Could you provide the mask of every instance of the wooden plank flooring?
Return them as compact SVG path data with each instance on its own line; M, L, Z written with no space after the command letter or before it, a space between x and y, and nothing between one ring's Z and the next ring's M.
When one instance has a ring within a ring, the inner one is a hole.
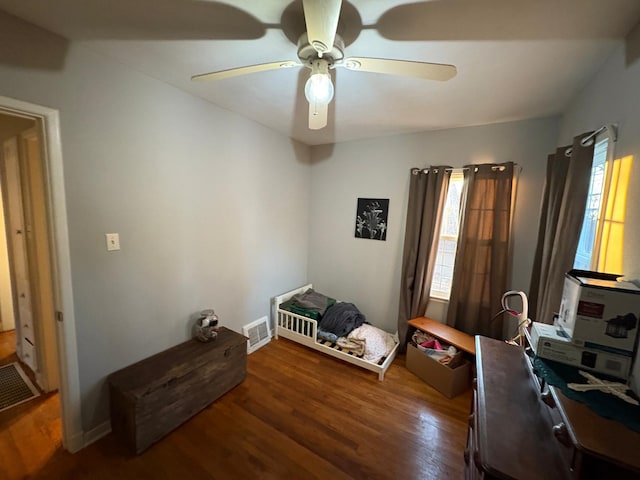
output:
M19 479L28 478L30 473L36 472L41 466L46 464L53 455L61 449L61 427L59 397L57 393L44 395L0 413L0 479ZM15 330L0 333L0 366L19 361L16 353ZM34 376L30 370L24 369L35 385Z
M248 357L248 376L243 383L139 456L128 455L111 434L73 456L60 447L59 422L52 421L60 408L56 395L33 401L35 405L8 417L0 417L0 479L36 478L51 479L334 479L463 479L463 455L471 395L470 391L452 400L446 398L406 370L403 357L397 358L381 383L374 374L313 351L284 339L273 341Z

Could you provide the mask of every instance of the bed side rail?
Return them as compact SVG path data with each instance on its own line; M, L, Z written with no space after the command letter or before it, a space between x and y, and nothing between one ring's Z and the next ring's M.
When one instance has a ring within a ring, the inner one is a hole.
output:
M317 321L313 319L299 315L283 310L277 310L277 324L276 333L279 329L282 335L282 330L286 330L287 332L297 334L306 337L315 342L317 335Z

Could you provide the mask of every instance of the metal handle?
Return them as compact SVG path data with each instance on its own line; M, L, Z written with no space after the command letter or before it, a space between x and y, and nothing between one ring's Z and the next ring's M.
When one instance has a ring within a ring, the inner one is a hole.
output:
M552 431L554 435L563 445L568 446L572 445L570 440L568 430L565 424L562 422L552 427Z
M541 395L541 400L548 406L552 408L555 408L555 402L553 397L550 391L546 389Z

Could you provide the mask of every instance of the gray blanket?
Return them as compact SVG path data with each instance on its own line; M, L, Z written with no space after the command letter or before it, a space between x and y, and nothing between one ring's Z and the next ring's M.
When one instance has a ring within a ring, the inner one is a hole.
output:
M315 291L313 289L309 289L301 294L294 295L292 298L294 305L303 308L316 311L321 315L323 315L327 309L335 300L330 298L323 294Z
M351 331L365 323L366 318L353 303L340 302L333 305L327 309L319 324L319 328L327 332L333 333L339 337L346 337Z

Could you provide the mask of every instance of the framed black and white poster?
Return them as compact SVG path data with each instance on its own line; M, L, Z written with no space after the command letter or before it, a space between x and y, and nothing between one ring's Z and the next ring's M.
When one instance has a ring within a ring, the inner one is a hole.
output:
M357 210L355 228L355 237L360 238L364 238L385 241L388 225L388 219L389 199L380 199L358 198L357 205Z

